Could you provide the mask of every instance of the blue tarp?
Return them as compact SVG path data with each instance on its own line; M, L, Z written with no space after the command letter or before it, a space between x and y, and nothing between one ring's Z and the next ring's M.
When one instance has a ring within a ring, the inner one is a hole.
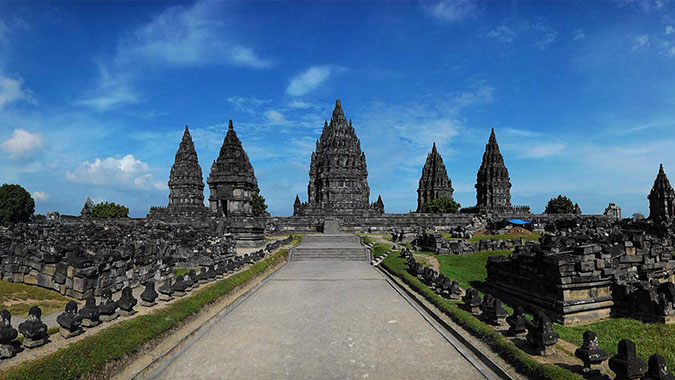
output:
M521 225L529 224L532 221L527 220L513 219L509 219L508 222L512 224Z

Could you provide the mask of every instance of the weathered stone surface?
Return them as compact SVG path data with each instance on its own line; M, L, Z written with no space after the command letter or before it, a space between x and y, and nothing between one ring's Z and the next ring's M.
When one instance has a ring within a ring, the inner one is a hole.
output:
M642 380L675 380L675 376L668 370L667 363L664 357L660 355L655 353L649 358L648 363L648 370Z
M27 320L19 325L18 328L19 332L24 336L24 340L23 345L28 348L34 348L45 344L48 340L47 330L48 328L46 324L42 322L41 318L42 314L42 310L37 305L30 308Z
M157 299L158 295L155 289L155 281L150 280L146 283L144 291L140 294L141 302L142 306L150 307L156 305L155 300Z
M583 345L575 351L575 356L584 362L584 372L589 373L593 372L592 366L600 364L609 357L608 353L600 348L599 345L597 336L594 332L589 330L584 332L583 337Z
M138 303L137 299L133 296L131 287L127 286L127 287L123 288L121 297L117 302L119 306L119 311L121 315L126 316L132 315L137 312L133 307Z
M218 216L253 216L252 195L259 193L258 183L248 156L244 150L242 144L234 130L232 120L230 120L227 133L222 144L219 155L212 165L210 174L207 180L210 190L209 202L211 211Z
M636 348L634 342L628 339L623 339L618 344L618 350L617 354L609 359L609 367L616 375L615 380L625 380L638 379L646 373L648 368L646 363L637 356Z
M81 309L80 309L78 314L82 317L82 326L87 327L93 327L99 325L101 322L99 318L101 313L97 304L96 305L96 300L93 294L86 298L85 306Z
M16 354L14 346L10 343L18 336L18 331L11 326L11 315L9 311L5 310L0 310L0 359L4 359L13 357Z
M527 332L527 323L528 321L525 316L525 309L519 305L514 308L513 314L505 318L509 326L508 334L513 336L523 334Z
M656 221L671 221L675 215L675 193L668 179L664 170L663 165L660 165L659 172L655 180L652 188L648 197L650 205L650 214L649 218Z
M552 347L558 341L559 337L557 333L553 330L551 320L543 313L539 312L535 317L535 319L527 325L528 332L526 338L528 342L534 347L539 355L545 356L550 354Z
M316 144L316 150L312 153L309 173L308 198L307 203L300 203L298 196L294 205L294 215L316 215L320 216L355 215L382 214L384 204L369 204L370 189L367 180L368 174L365 155L361 150L360 143L351 122L346 119L339 100L337 100L330 122L325 122L322 134Z
M475 186L477 193L477 203L475 207L463 210L463 212L496 213L505 213L520 212L529 213L529 207L525 206L521 206L514 208L511 204L511 197L510 192L511 184L508 170L505 165L503 157L499 149L494 129L492 129L483 157L481 165L477 174L477 182Z
M446 198L453 199L453 191L452 184L441 156L438 152L434 141L432 151L428 154L419 183L418 189L417 212L422 212L422 207L428 202L440 198Z
M80 327L82 323L82 317L78 313L78 309L77 305L74 301L70 301L66 304L64 313L60 314L57 318L57 322L60 326L60 332L63 337L67 339L81 334L85 331Z

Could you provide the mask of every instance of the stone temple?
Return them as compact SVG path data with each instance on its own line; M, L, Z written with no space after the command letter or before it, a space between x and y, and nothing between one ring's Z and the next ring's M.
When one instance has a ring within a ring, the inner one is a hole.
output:
M218 158L213 162L207 182L210 190L209 202L211 211L218 216L253 216L252 195L259 193L258 183L248 156L234 130L232 120L230 120L227 133L222 144Z
M322 133L316 144L316 150L312 153L309 173L308 198L307 203L301 203L298 196L294 205L294 215L365 215L381 213L384 207L379 205L369 203L370 190L367 179L368 174L365 154L361 151L360 142L350 121L346 119L339 100L337 99L330 123L325 122Z
M170 190L169 199L169 207L182 208L180 207L193 208L204 208L204 184L202 176L202 172L190 133L187 124L176 155L174 163L171 169L168 186Z
M649 218L653 220L660 221L672 220L675 215L675 193L668 179L664 170L663 165L660 165L659 172L655 180L652 188L648 197L650 205L650 214Z
M170 190L168 207L164 208L158 207L151 208L149 217L168 219L184 217L193 218L202 218L208 216L208 210L204 204L204 185L201 168L198 162L198 157L187 125L186 125L183 136L176 153L174 163L171 168L168 185Z
M419 186L417 191L418 195L418 201L417 212L422 212L422 207L428 202L440 198L446 198L453 199L453 190L451 181L448 175L442 158L436 147L435 143L433 143L432 150L428 155L422 171L422 175L419 181Z
M504 160L499 148L494 129L492 129L482 160L481 165L477 174L477 182L475 186L477 193L477 206L462 211L464 212L495 213L529 213L529 207L513 207L511 204L511 193L510 195L511 184L508 170L505 165Z

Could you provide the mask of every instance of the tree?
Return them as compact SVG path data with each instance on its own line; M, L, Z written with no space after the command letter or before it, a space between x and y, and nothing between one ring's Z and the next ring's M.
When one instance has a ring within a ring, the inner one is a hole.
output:
M258 216L263 215L265 214L267 207L265 198L258 193L254 193L252 196L252 201L253 211L254 215Z
M7 225L22 222L28 222L33 215L35 204L34 200L29 192L19 185L3 184L5 185L0 186L0 224Z
M447 197L442 197L426 202L422 207L422 213L457 213L461 206L459 203Z
M556 197L550 199L545 209L544 214L571 214L575 213L575 206L573 202L566 196L559 195Z
M99 203L92 207L91 216L101 218L127 218L128 216L129 209L122 205L117 204L113 202L103 202Z

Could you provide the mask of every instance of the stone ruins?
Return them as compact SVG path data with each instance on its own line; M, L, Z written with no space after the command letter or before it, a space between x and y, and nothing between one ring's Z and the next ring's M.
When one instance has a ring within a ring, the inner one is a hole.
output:
M451 181L448 175L442 158L436 147L436 143L433 143L432 150L428 155L422 171L422 175L419 181L417 207L417 213L422 212L422 207L428 202L440 198L446 198L453 199L453 190Z
M330 122L325 122L322 133L316 144L316 150L311 154L307 202L302 203L297 195L294 207L294 215L315 215L320 216L333 215L353 215L366 216L372 214L382 214L384 206L381 198L377 199L379 203L371 205L369 200L370 192L367 179L368 174L365 153L361 152L360 142L351 123L345 117L340 100L337 100Z

